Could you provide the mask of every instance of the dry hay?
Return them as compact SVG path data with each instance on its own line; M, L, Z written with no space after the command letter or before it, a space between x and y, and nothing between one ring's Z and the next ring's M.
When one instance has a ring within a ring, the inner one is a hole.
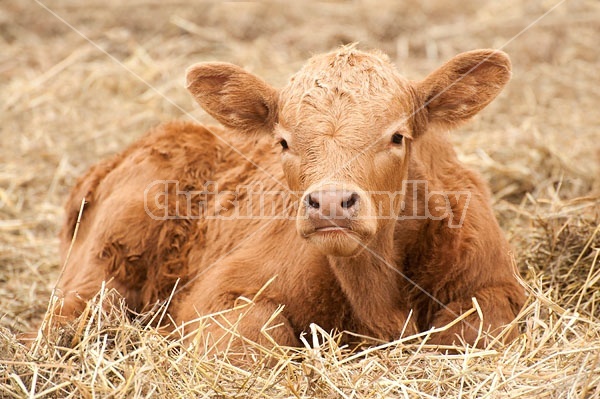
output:
M107 0L90 2L46 1L41 2L92 41L93 45L36 2L3 2L0 7L0 144L0 397L334 397L465 397L600 398L600 155L599 68L600 6L595 1L465 1L458 7L442 0L394 2L340 1L301 4L275 3L200 3L192 6L178 1L139 0L125 3ZM151 126L174 118L208 120L195 106L183 86L183 70L192 63L204 60L222 60L239 64L279 85L310 55L353 41L387 51L404 73L417 79L455 53L475 48L504 46L514 62L514 80L494 104L453 136L462 160L482 172L491 183L497 214L515 249L515 259L529 291L529 301L517 321L523 334L511 345L446 355L429 348L424 336L350 352L318 327L305 336L306 347L258 356L255 364L241 368L222 358L208 358L161 335L141 318L132 321L120 307L107 312L99 297L71 330L55 331L29 351L17 342L15 333L32 330L42 319L59 270L56 233L61 224L63 199L77 176L96 161L125 147ZM528 30L522 31L554 6Z

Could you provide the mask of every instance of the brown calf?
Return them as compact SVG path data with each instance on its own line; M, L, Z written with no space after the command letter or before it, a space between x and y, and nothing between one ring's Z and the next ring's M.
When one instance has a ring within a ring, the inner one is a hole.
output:
M189 123L170 123L155 130L120 154L93 167L75 186L66 205L67 219L61 234L63 261L70 244L82 197L87 201L78 235L59 288L64 302L55 312L66 319L74 318L105 281L124 296L129 307L140 310L169 297L178 278L180 285L168 310L178 325L233 306L239 297L256 299L237 326L237 331L250 340L266 342L262 326L270 320L269 334L278 344L299 345L298 335L315 322L327 330L346 330L386 340L444 325L471 308L476 297L484 318L475 313L446 331L431 336L433 344L476 343L480 326L485 333L477 345L485 345L516 317L525 297L511 266L510 250L490 207L489 191L480 177L460 164L443 131L470 118L492 101L510 78L510 61L502 51L478 50L457 55L419 83L403 79L383 53L360 51L351 46L312 58L280 91L239 67L224 63L201 63L188 69L188 88L203 108L225 126L209 128ZM207 328L215 342L225 333L214 324ZM237 320L240 310L224 315L232 323ZM504 333L502 340L515 338L516 330ZM283 310L272 320L273 311L283 304Z

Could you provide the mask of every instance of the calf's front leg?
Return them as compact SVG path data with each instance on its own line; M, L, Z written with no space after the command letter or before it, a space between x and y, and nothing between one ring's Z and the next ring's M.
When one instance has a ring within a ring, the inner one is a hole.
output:
M282 314L275 303L265 299L244 304L239 300L234 303L225 303L220 307L225 310L218 312L212 312L211 316L198 315L202 313L185 306L177 315L178 324L183 325L182 330L188 343L194 342L200 352L215 354L227 354L228 358L238 362L251 361L252 355L258 354L259 350L255 343L269 351L273 350L277 346L299 346L299 340L287 318Z
M524 303L524 295L521 288L515 284L507 284L507 285L482 288L476 291L472 296L454 301L449 303L443 308L434 313L429 327L441 328L453 322L460 316L474 307L473 296L477 300L483 319L476 311L446 330L433 334L427 343L437 345L449 345L466 343L480 348L484 348L497 338L501 342L509 342L518 336L518 328L514 325L500 335L508 325L512 323Z

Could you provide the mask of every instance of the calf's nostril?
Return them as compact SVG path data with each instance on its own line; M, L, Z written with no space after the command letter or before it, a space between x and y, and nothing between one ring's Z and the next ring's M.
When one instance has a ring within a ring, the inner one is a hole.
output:
M359 200L359 195L356 193L352 193L352 194L341 202L341 207L345 209L351 208L355 206Z
M308 206L315 209L319 209L320 208L320 204L317 195L314 193L310 193L310 194L306 196L306 202Z

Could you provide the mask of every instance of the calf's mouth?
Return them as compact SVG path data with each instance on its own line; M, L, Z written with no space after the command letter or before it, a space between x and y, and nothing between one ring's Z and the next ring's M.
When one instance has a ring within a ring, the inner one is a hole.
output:
M350 256L356 253L376 234L376 223L368 217L370 208L370 201L365 192L357 187L340 184L331 184L314 186L305 191L298 210L297 229L299 235L317 247L325 254L341 256Z

